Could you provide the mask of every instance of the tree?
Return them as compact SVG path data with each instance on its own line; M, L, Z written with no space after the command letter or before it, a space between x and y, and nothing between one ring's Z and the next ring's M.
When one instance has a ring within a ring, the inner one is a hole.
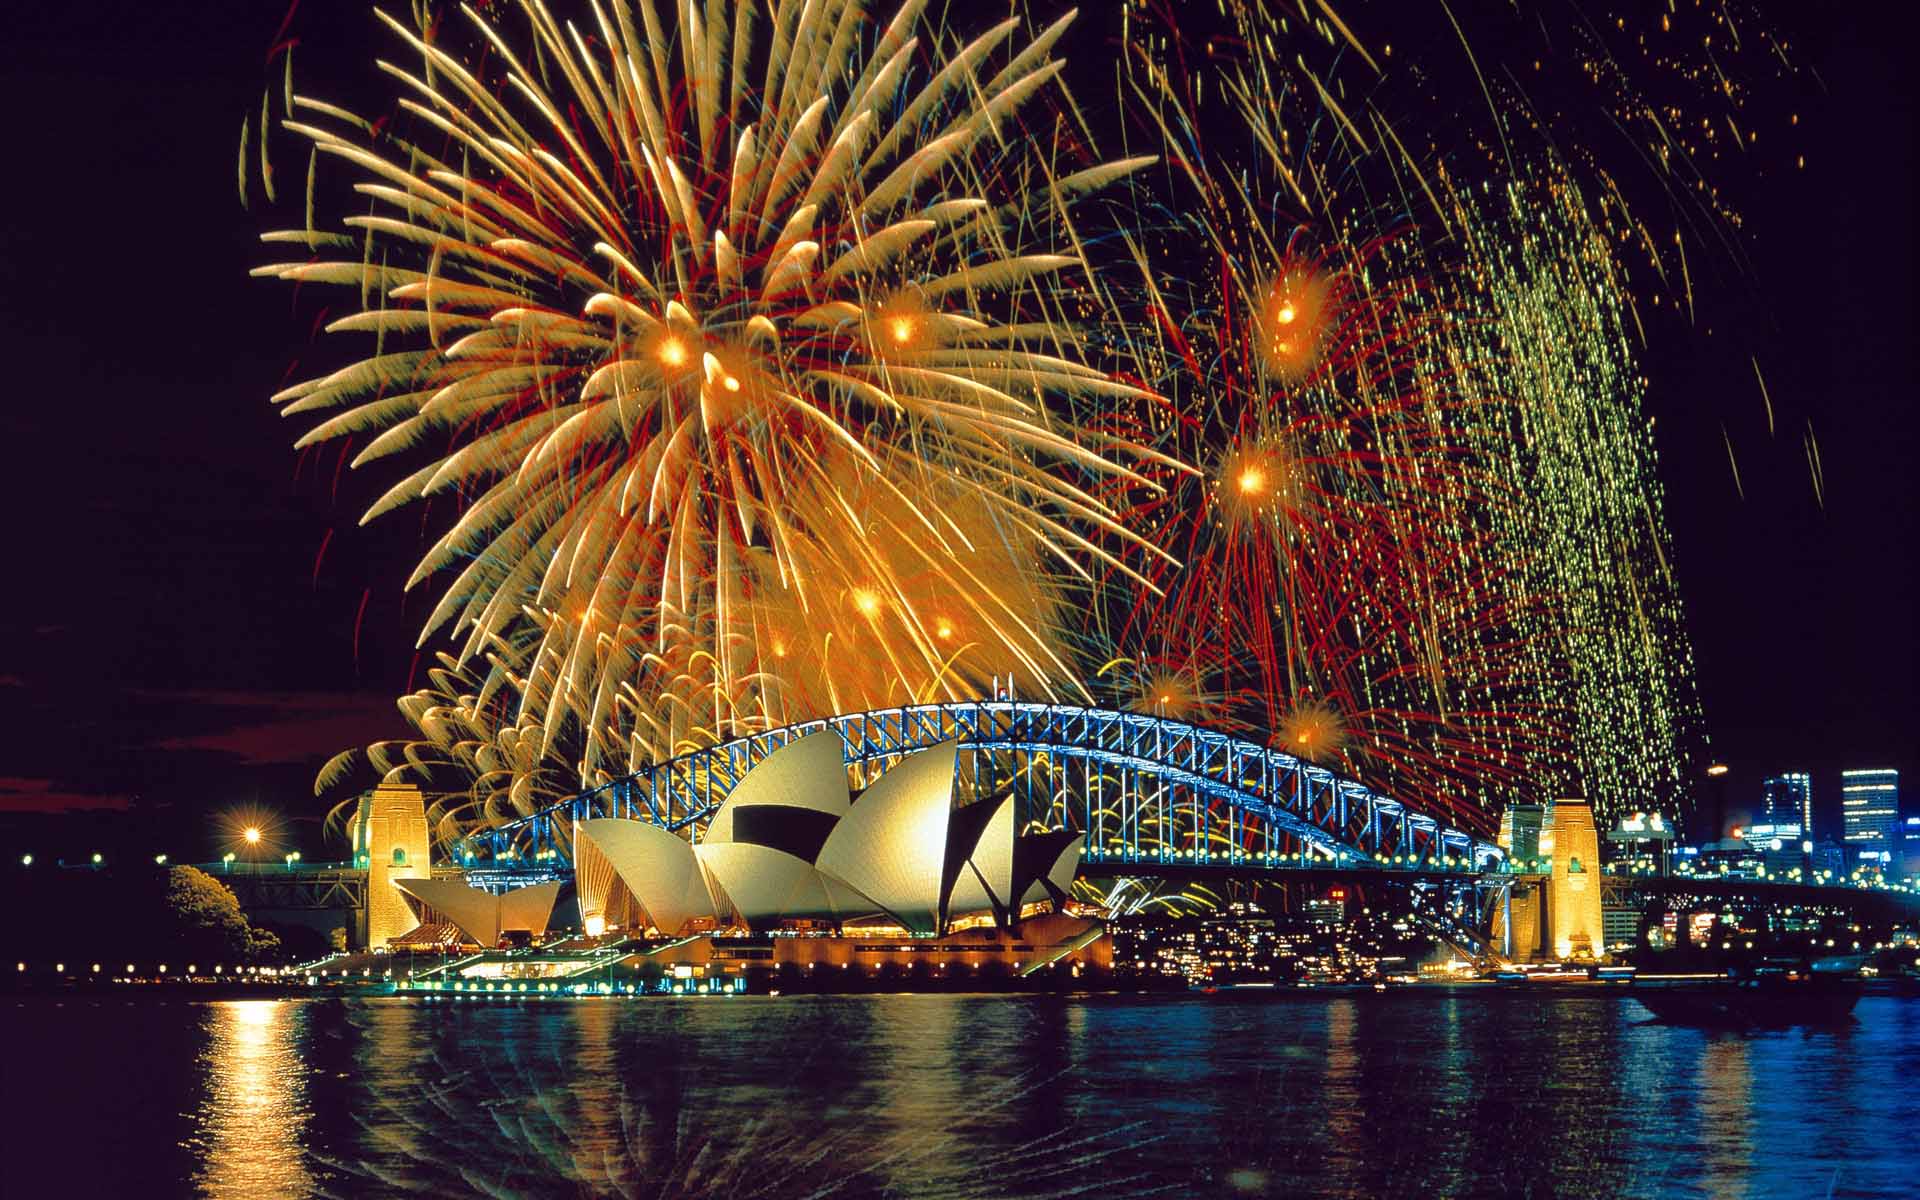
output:
M165 930L162 936L176 947L176 952L188 958L217 962L247 961L273 952L280 940L270 933L251 927L232 890L215 878L191 866L177 866L169 869L164 895Z

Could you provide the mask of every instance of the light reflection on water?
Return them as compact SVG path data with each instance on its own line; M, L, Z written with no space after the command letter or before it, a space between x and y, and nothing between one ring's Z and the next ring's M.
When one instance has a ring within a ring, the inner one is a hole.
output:
M306 1066L301 1056L299 1005L281 1000L250 999L216 1002L203 1006L206 1047L199 1060L208 1090L193 1119L200 1166L194 1181L199 1192L216 1200L308 1196L315 1186L304 1165L304 1133L308 1116L304 1084Z
M1699 1097L1700 1140L1704 1153L1704 1177L1712 1181L1711 1193L1715 1196L1736 1196L1742 1194L1750 1176L1753 1139L1753 1104L1750 1047L1743 1039L1720 1038L1705 1046L1700 1058L1697 1085Z
M1060 1197L1090 1186L1097 1195L1650 1197L1875 1196L1911 1193L1920 1105L1920 1002L1867 998L1853 1027L1736 1036L1654 1025L1625 996L1225 994L1213 997L803 997L522 1005L324 1000L213 1003L15 1001L0 1027L7 1079L41 1081L35 1092L5 1088L4 1161L49 1172L49 1186L18 1194L262 1196L603 1196Z

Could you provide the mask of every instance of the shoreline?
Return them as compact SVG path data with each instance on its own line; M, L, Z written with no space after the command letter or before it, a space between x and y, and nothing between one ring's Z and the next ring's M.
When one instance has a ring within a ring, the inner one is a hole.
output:
M578 991L505 988L454 991L404 987L391 981L312 984L301 982L132 981L86 981L0 986L0 998L29 998L212 1001L226 999L388 999L442 1003L549 1003L704 999L898 995L1188 997L1198 1000L1267 999L1277 1002L1359 997L1548 995L1593 997L1608 994L1633 995L1634 984L1611 980L1563 979L1520 984L1496 980L1471 979L1380 985L1368 982L1297 985L1259 982L1196 986L1138 984L1121 980L1105 986L1078 979L1072 987L996 987L968 986L945 988L899 986L894 982L864 987L793 989L750 988L743 991L667 991L583 986ZM1915 994L1891 981L1866 981L1865 994L1914 999ZM1641 976L1647 984L1721 978L1713 975Z

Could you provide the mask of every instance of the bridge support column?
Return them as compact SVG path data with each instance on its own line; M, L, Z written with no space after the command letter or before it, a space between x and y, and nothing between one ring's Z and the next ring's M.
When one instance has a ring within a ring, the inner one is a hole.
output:
M1543 935L1546 905L1546 890L1542 881L1535 879L1515 878L1507 890L1506 898L1494 914L1493 942L1501 948L1503 957L1511 961L1526 962L1541 958L1545 949Z
M1561 959L1604 956L1605 944L1597 833L1590 804L1581 801L1557 800L1552 807L1548 819L1551 841L1552 873L1549 888L1549 905L1553 955Z
M361 798L353 830L356 862L367 869L366 903L363 927L366 947L377 950L384 949L390 940L411 931L419 923L401 892L392 884L395 879L431 879L430 837L425 815L424 796L416 786L382 784Z

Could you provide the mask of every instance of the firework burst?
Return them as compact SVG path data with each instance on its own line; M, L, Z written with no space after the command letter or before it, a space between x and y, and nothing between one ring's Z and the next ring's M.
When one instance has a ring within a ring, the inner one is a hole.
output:
M400 88L398 122L370 122L323 101L293 95L286 128L353 172L368 208L335 232L310 227L267 236L311 253L257 273L344 290L359 306L328 330L372 338L372 353L275 396L287 415L325 414L299 444L350 439L356 466L399 464L398 477L365 518L433 497L451 500L456 519L424 556L409 585L443 581L423 637L451 630L461 664L486 664L477 694L515 698L508 727L537 734L545 758L577 746L579 778L591 783L690 746L856 704L962 692L1002 674L1043 695L1073 691L1083 671L1057 621L1058 584L1120 561L1101 542L1124 533L1088 481L1126 490L1152 455L1074 424L1072 403L1138 399L1139 390L1092 366L1073 311L1092 303L1070 207L1151 160L1089 160L1053 51L1066 19L1022 43L1015 19L960 41L909 2L876 28L858 2L686 8L665 22L651 2L592 7L580 27L524 0L512 28L477 14L417 30L381 13L417 65L380 64Z

